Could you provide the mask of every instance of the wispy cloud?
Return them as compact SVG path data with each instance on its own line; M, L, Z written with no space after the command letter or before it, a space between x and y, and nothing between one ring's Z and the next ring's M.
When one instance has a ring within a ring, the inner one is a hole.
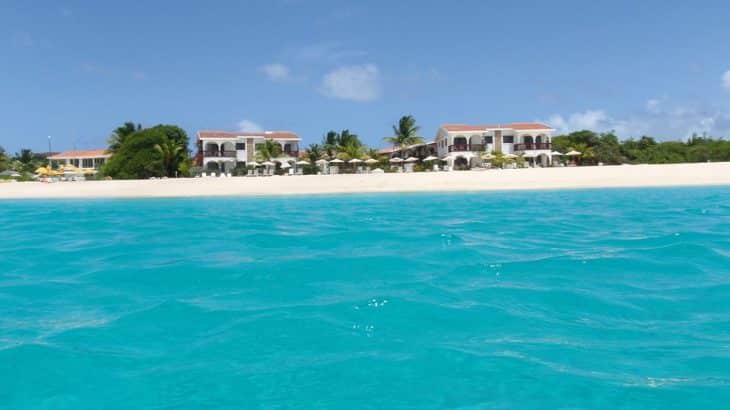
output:
M262 126L255 122L250 120L244 119L245 120L241 120L238 124L237 123L239 131L244 132L263 132L263 129L264 130Z
M722 77L722 85L724 89L730 91L730 70L726 70L728 71L725 71Z
M287 81L290 77L291 73L289 68L283 64L277 63L272 63L260 67L260 71L270 80L274 82L280 82Z
M81 64L80 69L87 74L99 77L104 77L113 78L121 80L145 81L148 77L147 73L138 69L131 69L96 63L87 63L89 62Z
M730 137L730 112L710 106L686 103L679 104L673 103L667 98L658 99L653 98L646 101L644 109L619 117L613 116L601 109L581 111L566 115L555 114L545 121L560 133L566 133L586 129L602 132L613 131L621 138L638 137L644 135L649 135L662 139L671 139L686 138L695 133L700 134L706 133L716 137Z
M15 46L19 47L28 48L35 46L35 40L29 32L23 31L19 31L12 34L12 42Z
M324 75L321 86L321 92L325 95L332 98L361 102L365 102L377 100L381 94L381 87L378 67L372 63L363 65L343 66L335 69Z
M355 59L360 59L368 55L367 51L347 48L337 43L320 43L287 49L284 53L292 59L304 62L310 64L339 64L351 62Z

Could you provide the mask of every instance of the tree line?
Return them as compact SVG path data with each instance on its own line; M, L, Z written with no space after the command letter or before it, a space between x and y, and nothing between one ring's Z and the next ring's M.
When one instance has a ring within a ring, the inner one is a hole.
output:
M685 141L658 141L649 136L620 140L614 132L599 133L591 130L582 130L552 137L552 150L564 153L573 150L581 153L580 160L583 165L602 164L646 163L651 164L714 161L730 161L730 140L695 134ZM152 177L165 177L188 176L193 172L193 161L190 155L188 134L181 128L174 125L158 125L147 128L133 122L127 122L113 130L108 140L108 150L114 154L100 170L99 176L117 179L144 179ZM319 143L310 144L304 151L303 155L310 163L309 172L317 172L314 164L317 160L337 158L346 161L356 158L361 159L374 158L386 164L387 157L379 155L376 149L366 146L355 133L348 129L338 131L331 130L325 133ZM23 175L23 179L29 179L36 168L49 164L44 155L33 152L29 149L23 149L11 156L0 146L0 171L13 170ZM401 149L425 141L419 134L420 128L412 115L405 115L392 128L392 135L384 138L385 142L396 148ZM257 147L257 159L266 161L281 155L280 145L272 141L266 141Z
M711 138L706 135L699 136L695 134L685 141L657 141L649 136L643 136L638 139L628 139L620 141L614 132L599 133L588 130L582 130L563 135L553 136L552 141L552 150L564 153L573 150L581 153L581 163L586 165L599 163L608 164L642 163L655 164L693 162L715 162L730 161L730 141L722 139Z

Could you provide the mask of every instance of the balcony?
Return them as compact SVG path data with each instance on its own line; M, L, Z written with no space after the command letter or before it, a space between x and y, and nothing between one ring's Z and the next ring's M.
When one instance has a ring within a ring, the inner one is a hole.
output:
M456 144L448 146L448 152L462 152L466 151L479 152L484 151L486 147L484 144Z
M290 151L286 151L282 152L282 155L286 156L293 157L297 158L299 155L299 151L295 151L294 150Z
M229 150L227 151L205 151L204 153L204 157L218 157L235 158L236 156L236 151L233 151Z
M551 143L520 143L514 145L514 150L518 151L537 150L550 150L551 148Z

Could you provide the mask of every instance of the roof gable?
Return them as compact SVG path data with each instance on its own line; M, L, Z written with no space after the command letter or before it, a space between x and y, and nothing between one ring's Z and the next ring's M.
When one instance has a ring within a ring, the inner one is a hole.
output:
M198 138L223 139L229 138L234 139L240 137L256 137L270 139L302 140L296 133L289 131L274 131L252 132L232 132L226 131L204 130L198 131Z
M500 124L480 125L458 124L445 124L440 127L449 132L481 132L494 129L530 130L541 130L552 131L552 128L547 125L540 123L528 123L514 123Z
M97 149L95 150L75 150L62 152L48 157L48 159L70 159L75 158L97 158L108 157L113 154L105 149Z

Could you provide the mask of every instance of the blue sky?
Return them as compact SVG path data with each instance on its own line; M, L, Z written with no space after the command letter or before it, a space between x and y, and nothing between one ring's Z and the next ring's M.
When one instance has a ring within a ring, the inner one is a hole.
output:
M147 125L170 122L184 127L192 138L198 129L286 129L298 132L306 144L318 141L326 130L348 128L376 147L402 114L415 115L426 138L433 138L439 123L491 123L540 120L562 131L587 127L599 130L616 130L622 138L650 134L662 139L681 138L695 131L730 137L730 35L730 6L723 2L650 1L500 1L339 1L265 0L232 2L166 1L140 2L44 1L0 3L0 145L13 152L25 147L46 151L48 134L53 136L53 150L103 147L112 128L129 119Z

